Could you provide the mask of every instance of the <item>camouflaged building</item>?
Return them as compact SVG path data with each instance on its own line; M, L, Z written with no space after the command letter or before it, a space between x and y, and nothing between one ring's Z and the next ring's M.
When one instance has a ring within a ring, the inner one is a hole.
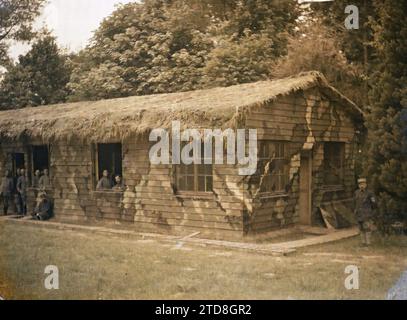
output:
M0 174L7 168L15 171L25 166L31 179L35 170L49 168L53 187L46 192L53 198L55 220L94 224L101 222L111 222L117 225L129 226L141 231L155 231L182 234L201 232L202 237L234 239L300 224L309 225L322 224L321 211L330 213L338 225L346 223L355 184L355 156L358 151L358 141L363 119L362 111L352 102L328 84L321 74L312 72L285 79L188 92L133 97L99 101L73 103L0 112ZM152 165L149 160L149 133L156 128L171 129L172 121L180 121L183 128L232 129L255 128L258 132L258 159L257 174L250 176L239 176L237 165ZM104 169L123 176L126 187L124 191L96 191L96 185ZM37 189L31 188L29 201L31 207L34 203Z

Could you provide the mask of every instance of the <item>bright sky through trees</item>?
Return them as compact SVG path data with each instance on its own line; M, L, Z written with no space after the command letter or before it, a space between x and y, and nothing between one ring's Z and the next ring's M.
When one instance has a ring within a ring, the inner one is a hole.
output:
M87 42L92 35L92 31L96 30L102 20L113 12L115 5L122 3L134 2L134 0L49 0L48 4L44 9L43 14L37 20L36 25L37 29L46 26L57 36L59 46L68 48L71 51L77 51L86 46ZM27 44L15 44L10 51L13 58L17 58L19 54L25 53L29 47Z

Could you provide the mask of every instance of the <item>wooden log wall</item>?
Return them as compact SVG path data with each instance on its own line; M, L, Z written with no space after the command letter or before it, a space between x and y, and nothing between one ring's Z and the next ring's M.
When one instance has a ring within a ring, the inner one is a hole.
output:
M291 96L280 98L269 106L253 109L247 117L246 124L248 128L258 128L258 139L276 141L284 141L288 144L290 189L286 194L278 196L264 197L259 194L257 198L251 200L253 208L247 214L245 222L245 230L249 233L259 233L299 223L299 174L302 153L305 149L312 148L312 220L314 224L320 222L319 208L333 201L342 201L345 207L349 206L349 202L356 187L355 182L355 156L357 149L355 124L349 115L337 102L331 101L327 98L317 88L303 92L299 92ZM344 183L340 188L328 189L324 184L324 173L323 169L324 155L324 142L345 142ZM245 189L250 190L252 186L246 185Z
M250 177L239 176L237 166L225 165L215 165L213 173L213 193L199 195L179 196L174 191L173 167L169 165L151 165L148 157L150 146L147 137L129 138L122 142L123 158L123 177L127 187L125 192L103 192L95 191L94 165L95 159L92 145L73 140L52 142L50 152L50 168L53 190L49 192L53 197L55 218L64 221L95 223L101 221L115 224L126 225L141 231L158 231L187 235L197 231L201 232L201 237L224 239L240 239L244 234L260 233L296 224L299 218L299 171L302 151L310 144L313 151L312 188L313 212L316 220L318 208L322 203L350 199L355 186L354 175L355 125L345 111L335 102L328 100L317 88L280 98L269 106L253 108L246 118L246 127L258 129L258 138L264 140L287 141L290 168L289 173L291 186L288 194L263 198L260 194L254 197L255 191L250 183ZM345 181L342 190L326 190L323 184L323 144L328 141L338 141L346 143ZM0 172L9 165L8 153L17 152L26 153L26 164L30 161L27 147L30 143L21 143L2 141L0 145ZM33 205L37 190L31 190L29 201Z

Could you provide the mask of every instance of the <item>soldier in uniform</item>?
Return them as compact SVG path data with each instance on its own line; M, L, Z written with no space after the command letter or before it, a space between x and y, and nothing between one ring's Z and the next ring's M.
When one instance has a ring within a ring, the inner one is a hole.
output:
M14 185L14 190L13 192L15 193L14 200L16 212L17 214L21 215L22 211L21 202L21 198L19 193L17 190L17 184L19 177L20 179L21 171L20 173L21 169L17 167L16 172L16 173L13 179Z
M108 170L104 170L103 172L103 176L98 183L96 189L99 190L110 190L112 189L112 185L111 181L109 177L109 173Z
M52 208L51 203L48 199L46 194L44 193L40 193L38 197L38 201L36 206L32 215L34 219L42 221L50 219L51 215L51 212Z
M125 188L124 184L120 175L116 175L115 178L115 184L113 188L114 191L124 191Z
M49 178L49 173L48 169L44 169L43 175L39 180L39 185L40 189L45 190L50 188L51 187L50 176Z
M40 170L35 170L34 176L33 179L32 187L35 188L39 188L39 182L41 177L41 173Z
M3 212L6 217L8 213L8 208L11 200L14 189L14 184L13 179L9 170L5 170L5 175L2 179L2 181L0 187L0 194L3 200Z
M21 169L20 172L20 176L17 181L17 191L20 197L20 202L21 208L20 214L25 216L27 213L27 194L28 180L25 174L25 169Z
M356 191L354 196L355 214L361 234L362 246L369 246L371 243L371 237L373 225L373 220L377 204L374 194L367 189L367 180L363 178L358 180L359 189Z

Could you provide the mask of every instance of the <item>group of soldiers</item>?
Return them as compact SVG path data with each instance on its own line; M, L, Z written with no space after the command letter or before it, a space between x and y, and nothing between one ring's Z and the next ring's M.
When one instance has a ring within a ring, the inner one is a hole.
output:
M115 175L114 182L113 184L108 171L109 170L104 170L103 173L102 177L99 181L96 187L98 191L106 190L120 191L124 191L125 187L121 176L119 175Z
M51 186L50 180L49 173L48 169L44 169L42 173L40 170L36 170L34 174L32 186L33 188L46 189L50 188Z
M371 236L373 229L373 221L377 207L376 199L373 193L367 189L367 180L363 178L358 180L358 189L355 193L354 198L354 212L361 234L362 245L367 246L371 245ZM27 215L27 196L28 180L25 169L19 169L13 178L10 171L6 170L5 175L1 182L0 191L3 202L3 211L4 215L8 215L8 209L14 197L18 215ZM123 191L125 187L120 175L116 175L113 184L108 171L104 169L103 174L97 185L97 190L104 190ZM50 216L51 205L44 192L39 194L37 204L32 216L40 220L44 220ZM50 180L48 170L44 169L43 174L38 170L35 171L32 187L44 190L50 187Z
M13 176L10 170L6 170L4 176L1 181L0 188L0 197L3 203L3 214L6 216L10 207L14 201L17 215L27 216L27 196L29 185L29 181L24 168L15 170L17 175ZM32 216L39 220L45 220L50 216L51 205L46 195L45 190L51 187L48 169L45 169L42 174L40 170L36 170L33 179L32 187L41 189L42 190L38 195L38 199Z

